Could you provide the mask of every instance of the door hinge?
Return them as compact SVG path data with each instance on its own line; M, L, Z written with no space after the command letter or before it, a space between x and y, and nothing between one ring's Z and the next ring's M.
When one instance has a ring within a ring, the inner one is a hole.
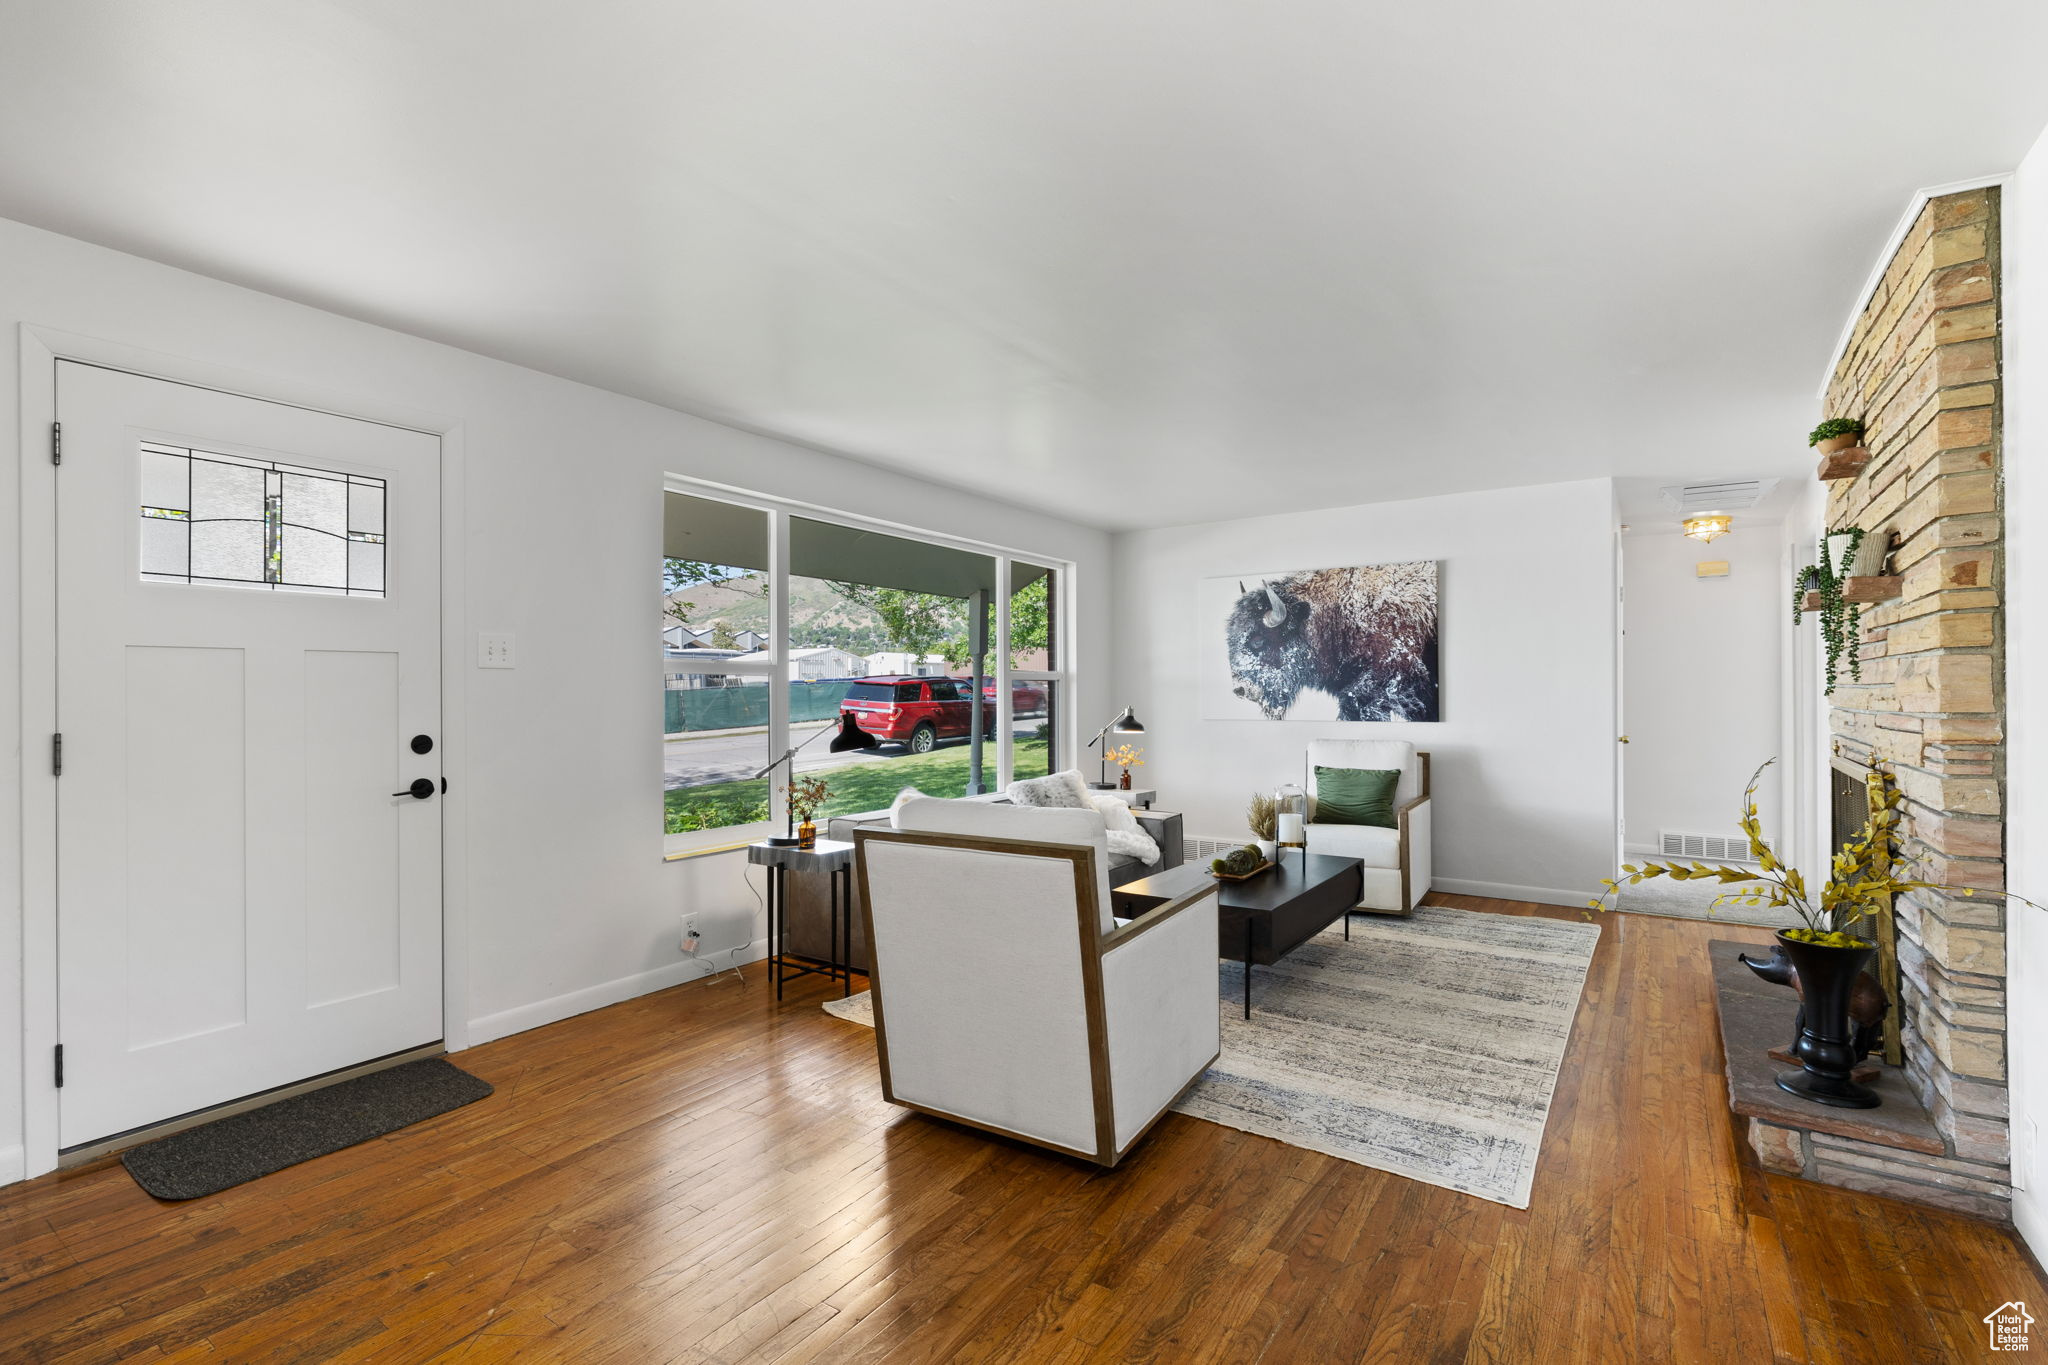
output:
M51 455L53 465L62 465L62 432L61 421L54 421L52 425L52 436Z
M63 738L60 731L52 736L52 775L60 777L62 773L63 753L62 746Z
M54 1046L54 1083L56 1088L62 1088L65 1083L64 1058L64 1047L61 1043Z

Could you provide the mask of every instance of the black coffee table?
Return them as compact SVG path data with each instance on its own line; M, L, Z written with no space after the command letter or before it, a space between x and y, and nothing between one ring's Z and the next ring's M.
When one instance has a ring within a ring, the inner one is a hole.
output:
M1356 859L1286 852L1277 867L1240 882L1218 880L1210 875L1206 862L1186 864L1112 889L1114 913L1126 919L1208 883L1219 889L1219 956L1245 963L1245 1018L1250 1016L1252 964L1271 965L1341 918L1349 937L1349 913L1363 896L1362 863Z

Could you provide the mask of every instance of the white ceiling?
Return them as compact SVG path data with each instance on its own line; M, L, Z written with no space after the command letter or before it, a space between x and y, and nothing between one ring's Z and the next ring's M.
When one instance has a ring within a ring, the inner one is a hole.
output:
M1608 474L1658 480L1807 473L1814 390L1838 330L1910 190L2010 168L2048 119L2048 7L2026 0L1740 0L1457 3L1199 0L574 0L0 0L0 214L637 396L1107 526L1138 526Z

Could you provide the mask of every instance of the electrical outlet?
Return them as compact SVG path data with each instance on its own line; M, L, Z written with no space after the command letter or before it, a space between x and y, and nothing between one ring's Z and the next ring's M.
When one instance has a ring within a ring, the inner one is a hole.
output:
M682 916L680 949L683 953L695 955L702 939L698 928L698 917L695 913Z

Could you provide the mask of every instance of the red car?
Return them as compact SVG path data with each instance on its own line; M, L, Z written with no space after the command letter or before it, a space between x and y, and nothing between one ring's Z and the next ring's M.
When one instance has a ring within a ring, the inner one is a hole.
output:
M967 738L971 731L970 701L973 683L951 678L886 675L855 679L840 706L841 713L852 714L861 729L882 742L902 744L912 753L929 753L941 739ZM984 733L993 735L996 720L993 701L984 701Z
M1034 682L1012 682L1012 717L1025 717L1046 714L1046 693L1042 685ZM984 699L993 705L996 695L996 685L992 680L984 684Z

